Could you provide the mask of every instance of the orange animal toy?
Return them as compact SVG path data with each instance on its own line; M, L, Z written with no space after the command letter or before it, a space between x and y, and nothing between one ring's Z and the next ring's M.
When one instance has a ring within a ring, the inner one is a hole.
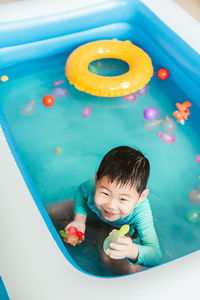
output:
M173 114L174 117L177 118L177 122L182 123L180 124L184 124L185 120L187 120L189 115L190 115L190 113L188 107L190 107L193 105L188 101L183 102L185 103L179 104L181 103L176 103L176 107L178 108L178 111L175 111Z

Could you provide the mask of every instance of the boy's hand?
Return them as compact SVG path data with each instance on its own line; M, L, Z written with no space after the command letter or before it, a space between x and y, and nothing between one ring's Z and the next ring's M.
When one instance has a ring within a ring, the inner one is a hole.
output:
M117 243L112 243L111 242L110 247L106 252L106 253L110 258L115 259L121 259L128 258L136 262L139 254L138 246L137 245L133 243L131 238L126 236L122 238L118 238Z
M75 220L73 221L68 224L67 225L65 228L65 232L68 233L67 230L70 226L72 226L76 227L78 231L81 231L84 235L86 227L86 226L84 222L80 221L77 221Z
M77 236L71 236L63 240L73 246L79 245L79 244L83 242L85 238L84 235L85 231L86 227L86 216L82 214L76 214L73 221L68 224L65 228L65 232L68 233L67 229L71 226L76 227L78 231L82 232L83 234L83 236L80 238L75 237Z
M86 225L86 216L82 214L75 214L74 220L68 224L65 228L66 234L67 232L67 228L71 226L72 226L76 227L79 232L80 230L83 234L85 233Z
M85 223L80 222L73 220L75 221L70 222L65 228L65 232L68 233L68 230L67 229L72 226L77 228L77 230L83 233L82 237L80 238L76 235L69 235L68 237L64 238L64 242L66 242L66 243L71 245L72 246L77 246L82 243L85 239L84 235L85 229Z

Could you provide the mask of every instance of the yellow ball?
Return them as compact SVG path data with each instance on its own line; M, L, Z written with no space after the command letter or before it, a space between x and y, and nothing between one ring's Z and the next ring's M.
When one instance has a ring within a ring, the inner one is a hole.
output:
M54 152L57 154L61 154L62 152L62 148L58 147L54 149Z
M5 82L9 79L8 76L4 75L2 76L1 77L1 81L4 82Z

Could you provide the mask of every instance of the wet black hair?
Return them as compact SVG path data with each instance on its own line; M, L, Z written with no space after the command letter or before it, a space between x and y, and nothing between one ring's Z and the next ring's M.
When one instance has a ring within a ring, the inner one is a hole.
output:
M122 186L129 185L135 188L139 195L145 190L148 181L150 170L150 165L148 160L140 151L130 147L126 146L121 146L114 148L107 153L103 158L98 169L97 174L97 181L101 179L106 175L112 183L116 180L117 184Z

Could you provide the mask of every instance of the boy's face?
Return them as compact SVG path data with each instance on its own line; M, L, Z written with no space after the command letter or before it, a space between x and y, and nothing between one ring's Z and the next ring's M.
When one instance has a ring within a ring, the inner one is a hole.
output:
M149 192L148 188L141 193L143 194L139 195L135 188L128 185L121 186L115 181L111 183L108 176L104 176L101 180L95 180L96 188L94 198L95 203L97 207L101 212L104 219L111 222L118 220L120 218L124 218L131 214L135 208L136 204L142 202L147 196Z

